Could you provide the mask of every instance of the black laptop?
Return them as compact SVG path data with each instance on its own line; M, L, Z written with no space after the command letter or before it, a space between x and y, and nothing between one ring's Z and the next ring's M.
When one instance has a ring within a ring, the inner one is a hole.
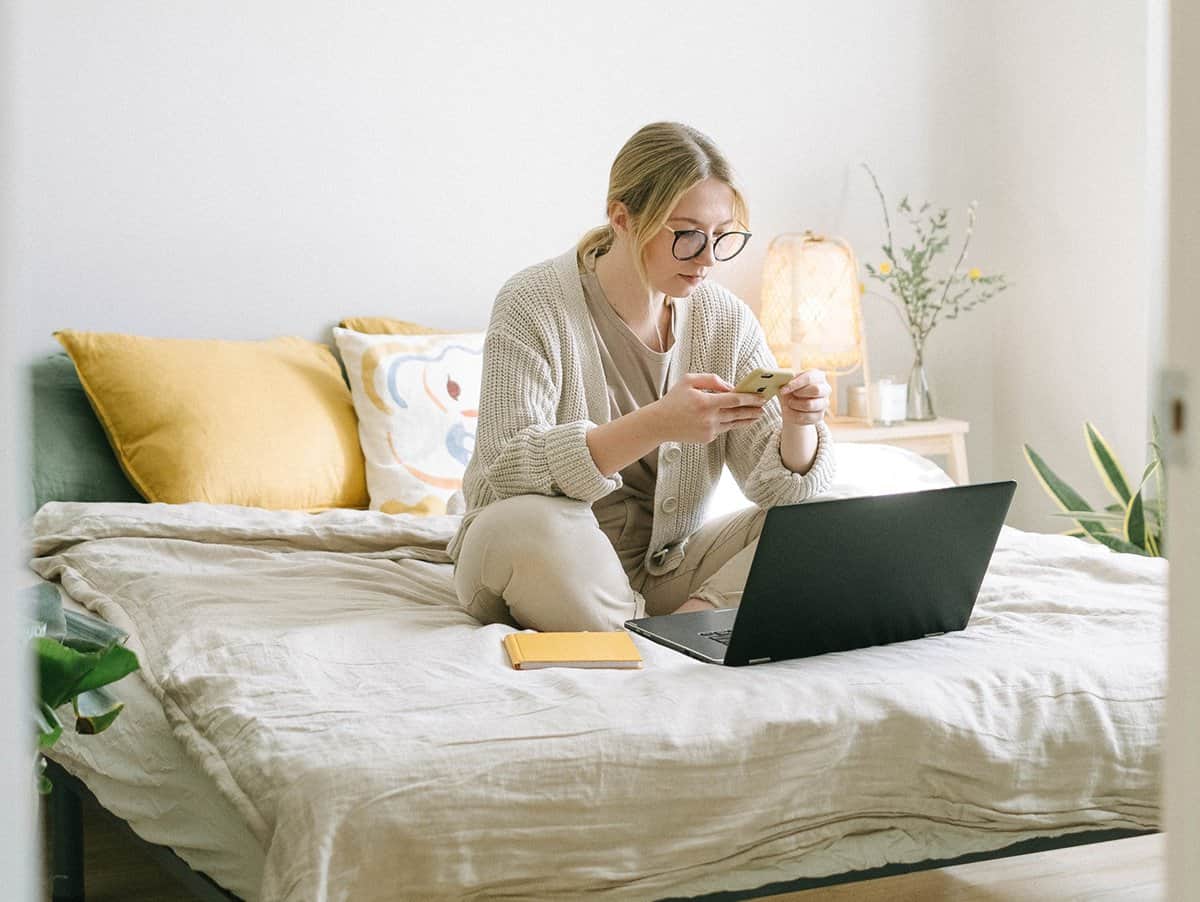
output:
M641 618L624 623L629 630L704 661L733 666L757 664L940 635L966 627L1017 484L1006 481L907 493L821 501L772 508L768 511L739 608Z

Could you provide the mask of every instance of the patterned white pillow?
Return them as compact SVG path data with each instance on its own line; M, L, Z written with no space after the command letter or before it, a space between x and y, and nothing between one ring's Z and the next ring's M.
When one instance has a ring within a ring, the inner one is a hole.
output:
M369 334L334 327L334 336L348 375L357 416L360 441L365 459L370 508L390 513L442 514L462 483L462 477L473 450L479 403L484 333L413 335ZM459 512L453 502L449 512Z

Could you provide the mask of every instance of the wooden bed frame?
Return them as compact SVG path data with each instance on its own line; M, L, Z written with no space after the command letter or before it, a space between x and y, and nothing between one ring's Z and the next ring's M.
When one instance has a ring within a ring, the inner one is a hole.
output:
M242 902L241 898L226 891L205 874L195 871L169 847L148 842L137 835L127 823L100 805L86 785L55 762L47 759L47 775L54 786L49 798L53 830L49 853L53 883L52 898L55 902L85 902L82 808L85 799L94 801L115 828L201 902ZM723 891L690 898L692 902L732 902L919 871L1156 833L1152 830L1108 829L1075 833L1056 838L1024 840L992 852L973 853L949 859L935 859L909 864L897 864L817 878L805 878L769 884L751 890ZM686 897L665 897L659 902L678 902Z

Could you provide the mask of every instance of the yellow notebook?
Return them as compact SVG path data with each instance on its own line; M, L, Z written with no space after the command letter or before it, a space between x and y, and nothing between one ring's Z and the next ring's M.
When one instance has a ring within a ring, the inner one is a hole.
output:
M640 668L642 659L628 632L623 631L603 632L520 632L508 634L504 639L504 645L514 669L530 669L556 666L590 668Z

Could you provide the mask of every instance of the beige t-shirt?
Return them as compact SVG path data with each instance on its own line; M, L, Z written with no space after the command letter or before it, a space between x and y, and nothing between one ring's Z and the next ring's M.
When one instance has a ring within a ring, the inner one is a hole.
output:
M608 301L593 268L580 268L580 279L597 341L609 396L610 418L614 420L661 398L666 391L669 372L674 356L674 307L672 303L672 322L666 353L648 348L619 316ZM639 565L651 539L655 485L657 476L658 448L621 470L622 487L593 503L592 509L602 530L616 549L625 570L629 572Z

